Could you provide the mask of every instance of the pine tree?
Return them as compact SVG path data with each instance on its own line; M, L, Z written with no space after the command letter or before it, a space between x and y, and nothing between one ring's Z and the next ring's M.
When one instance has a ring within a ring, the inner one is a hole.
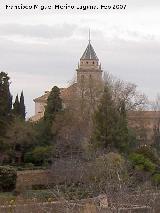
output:
M115 140L115 136L116 130L115 125L117 121L117 115L116 117L117 112L116 112L114 104L112 100L110 89L106 87L104 90L103 96L100 101L100 103L97 110L94 115L93 121L94 125L94 129L92 139L94 143L97 147L107 148L112 145Z
M126 119L126 115L124 103L123 102L121 106L117 107L112 98L111 89L107 86L105 86L104 92L99 104L98 108L94 115L93 120L93 126L94 124L92 139L92 143L93 143L95 147L110 149L117 149L121 151L126 147L128 133Z
M18 94L17 93L17 97L16 95L15 101L13 105L13 114L16 116L21 116L20 105Z
M12 103L11 96L12 98L9 87L10 86L8 74L4 72L0 72L0 136L4 136L9 122L11 119L10 120L11 113Z
M20 116L23 117L21 118L25 120L26 113L25 109L24 98L23 91L21 92L20 101Z

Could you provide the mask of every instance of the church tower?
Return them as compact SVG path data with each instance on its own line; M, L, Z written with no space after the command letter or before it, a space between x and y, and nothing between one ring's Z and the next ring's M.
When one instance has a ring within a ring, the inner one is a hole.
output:
M77 75L77 83L78 85L84 82L92 80L96 81L98 84L98 82L102 82L102 75L101 64L99 64L99 60L91 44L90 38L90 34L89 37L89 42L87 47L85 51L80 59L80 64L78 64Z

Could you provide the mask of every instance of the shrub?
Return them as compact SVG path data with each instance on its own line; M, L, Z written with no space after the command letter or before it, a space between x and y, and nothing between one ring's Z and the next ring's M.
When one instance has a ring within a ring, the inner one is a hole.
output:
M154 184L159 185L160 183L160 174L156 173L158 174L154 174L152 178Z
M96 158L95 162L91 163L90 168L89 167L87 171L89 178L89 183L92 183L98 190L102 190L105 186L106 188L106 182L108 186L107 187L110 185L118 188L120 179L124 181L124 180L128 179L128 173L127 175L125 160L120 154L111 152L107 154L105 154L103 155L97 158Z
M33 151L29 152L25 154L25 158L24 159L25 163L32 163L36 165L43 165L45 163L50 161L52 156L53 148L52 146L48 146L42 147L44 146L39 146L35 148L34 147Z
M47 186L42 184L35 184L37 185L32 185L32 189L35 190L43 190L47 188Z
M33 169L34 168L34 164L32 163L27 163L26 165L25 163L25 168L28 169Z
M0 190L3 191L11 191L15 189L17 174L16 170L14 168L7 166L0 166Z
M123 167L125 162L123 157L119 154L118 153L110 152L110 153L103 155L97 158L96 161L97 167L102 167L102 166L108 169L108 168L112 169L116 169L119 168L119 169Z
M151 160L147 158L143 155L141 154L134 153L130 155L130 161L131 161L133 166L136 168L146 171L153 173L155 172L156 166Z
M144 147L141 147L138 149L136 151L137 154L141 154L145 157L151 160L152 162L157 164L158 163L159 163L158 155L157 157L155 153L151 148L152 147L146 146L142 146Z

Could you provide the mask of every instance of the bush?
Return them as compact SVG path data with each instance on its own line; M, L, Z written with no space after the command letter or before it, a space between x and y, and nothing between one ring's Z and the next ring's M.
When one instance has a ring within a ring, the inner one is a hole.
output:
M27 163L26 165L25 163L25 168L30 170L31 169L35 168L34 167L34 164L32 163Z
M48 186L41 184L35 184L37 185L32 185L32 190L42 190L47 189Z
M119 169L123 168L125 163L124 159L120 154L112 152L109 153L101 156L96 159L96 164L97 168L99 167L103 167L105 170L112 169L112 170Z
M42 147L44 146L39 146L35 148L34 147L33 151L29 152L25 154L25 158L24 159L25 163L31 163L37 165L42 165L50 161L52 156L53 148L52 146L48 146Z
M118 189L120 181L119 182L120 178L122 182L125 181L127 182L128 177L125 159L120 154L111 152L107 154L105 154L103 155L97 158L96 158L95 162L91 163L90 164L90 168L88 168L86 173L88 176L89 180L89 184L91 184L93 185L91 186L100 191L104 190L104 188L108 187L108 190L113 190L111 189L116 188Z
M15 169L11 167L7 166L0 166L0 190L3 191L10 191L14 190L16 185L17 173Z
M156 173L158 174L154 174L152 178L154 184L159 185L160 183L160 174Z
M134 153L130 155L130 161L131 161L133 166L139 170L147 171L153 173L155 172L156 166L151 160L147 158L144 155L140 154Z
M141 154L145 157L149 159L151 161L156 164L159 163L158 155L157 157L155 153L151 148L152 147L146 146L142 146L144 147L141 147L138 149L136 151L137 154Z

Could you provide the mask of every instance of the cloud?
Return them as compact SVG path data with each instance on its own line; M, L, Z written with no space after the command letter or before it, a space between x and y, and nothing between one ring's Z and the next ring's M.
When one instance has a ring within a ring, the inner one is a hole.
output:
M61 86L67 84L76 74L75 68L76 69L78 61L86 47L88 41L78 37L78 38L72 38L65 40L61 38L49 41L45 44L35 43L37 44L21 43L4 39L0 41L0 56L1 60L0 64L1 70L7 71L11 77L12 83L12 93L15 94L23 89L25 94L28 114L29 115L33 114L34 108L33 99L42 94L46 90L50 89L55 85ZM160 49L160 41L155 39L150 39L150 37L134 40L130 40L122 39L120 35L114 36L112 38L103 36L99 38L95 34L94 40L92 44L102 64L103 69L124 80L130 81L136 84L149 95L153 94L153 90L158 93L159 87L159 71L160 63L159 59ZM135 34L135 36L140 36Z
M76 75L76 69L79 59L86 47L88 40L88 29L91 28L91 38L93 46L102 64L104 71L109 71L114 75L124 80L135 83L145 92L150 96L159 91L159 83L160 73L159 75L160 62L159 58L160 52L160 30L159 28L160 16L158 9L160 5L160 0L149 1L143 0L124 0L123 3L128 2L128 8L125 12L101 13L94 13L90 12L84 13L52 14L37 13L35 14L29 12L19 14L14 12L10 13L3 13L2 8L2 4L6 4L6 0L1 0L0 5L0 70L7 71L12 81L11 90L14 95L23 89L24 91L28 115L34 114L34 104L32 100L36 97L40 95L46 90L50 89L53 85L63 86ZM77 4L87 4L94 3L94 0L90 1L86 0L85 1L79 0ZM53 3L53 0L39 0L39 3L44 4ZM32 4L38 1L38 0L25 0L22 2ZM107 3L112 2L119 2L119 0L108 0ZM13 0L7 0L8 3L13 4ZM20 3L23 1L17 0L16 4ZM60 1L64 4L64 0Z
M74 24L69 24L55 25L51 26L42 24L40 25L29 25L17 24L11 23L13 24L1 24L0 27L0 35L7 36L20 36L36 38L52 39L55 38L67 38L71 37L76 29L76 25Z

